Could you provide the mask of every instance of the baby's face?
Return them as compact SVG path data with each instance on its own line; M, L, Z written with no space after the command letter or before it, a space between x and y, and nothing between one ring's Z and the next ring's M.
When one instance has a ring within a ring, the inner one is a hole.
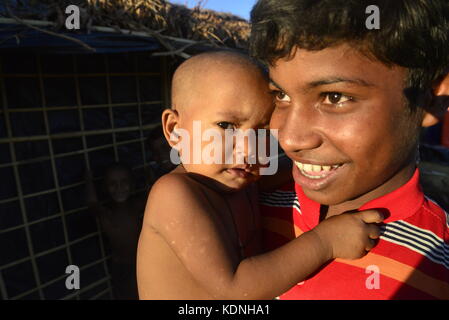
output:
M257 180L259 176L260 164L249 164L248 158L251 151L256 154L253 145L249 146L247 137L244 143L236 146L236 140L231 139L231 143L225 143L225 130L228 129L245 131L252 128L256 134L258 129L269 130L269 123L273 109L273 101L268 89L268 84L264 78L255 71L238 69L230 74L207 75L208 80L203 83L200 91L196 93L191 103L179 116L179 128L186 130L190 135L190 163L182 162L187 171L209 177L218 183L219 188L229 191L238 190ZM221 152L221 161L216 161L212 164L205 164L205 157L209 156L214 159L220 159ZM212 132L214 136L206 138L203 134ZM237 161L237 152L244 161ZM194 164L195 156L201 163ZM226 155L228 155L228 161L224 160ZM267 140L270 135L267 131Z

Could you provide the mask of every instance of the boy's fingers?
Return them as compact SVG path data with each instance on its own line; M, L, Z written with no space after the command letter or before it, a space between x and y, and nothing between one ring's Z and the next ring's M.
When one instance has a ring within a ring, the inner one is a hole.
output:
M379 223L383 221L384 219L384 217L379 211L375 210L368 210L366 211L362 211L358 213L363 221L366 223Z

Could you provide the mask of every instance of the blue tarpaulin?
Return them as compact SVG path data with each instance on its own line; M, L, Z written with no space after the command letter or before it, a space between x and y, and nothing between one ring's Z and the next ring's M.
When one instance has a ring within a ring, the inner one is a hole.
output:
M78 43L32 29L26 26L15 24L0 24L0 50L19 50L36 51L45 53L71 54L76 53L93 53ZM148 51L154 51L162 48L156 39L150 37L98 32L88 33L80 33L71 32L69 33L61 33L73 38L78 39L94 49L96 53L114 53L125 52Z

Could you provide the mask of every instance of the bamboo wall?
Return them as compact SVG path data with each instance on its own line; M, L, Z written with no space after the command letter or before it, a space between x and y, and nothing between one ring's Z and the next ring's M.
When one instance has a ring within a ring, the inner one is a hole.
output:
M90 168L98 179L102 175L101 169L113 162L120 161L129 164L138 178L138 192L145 192L145 170L152 161L147 145L146 138L151 130L159 125L161 111L168 103L168 91L166 58L150 58L148 54L80 55L43 55L28 53L2 53L0 57L0 280L0 292L2 299L111 299L111 286L108 268L110 253L97 221L89 213L86 206L83 173ZM72 264L81 267L81 290L70 291L65 288L65 267Z

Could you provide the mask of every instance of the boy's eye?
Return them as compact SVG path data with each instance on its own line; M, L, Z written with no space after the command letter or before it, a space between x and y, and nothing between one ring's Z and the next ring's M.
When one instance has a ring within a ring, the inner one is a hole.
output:
M327 93L323 93L324 99L323 104L332 105L339 105L349 101L352 101L353 99L352 97L344 95L344 94L337 92L329 92Z
M280 102L291 102L291 98L285 93L282 91L274 91L273 93L276 100Z
M218 122L217 125L223 129L232 129L232 130L236 129L235 125L233 123L227 122Z

